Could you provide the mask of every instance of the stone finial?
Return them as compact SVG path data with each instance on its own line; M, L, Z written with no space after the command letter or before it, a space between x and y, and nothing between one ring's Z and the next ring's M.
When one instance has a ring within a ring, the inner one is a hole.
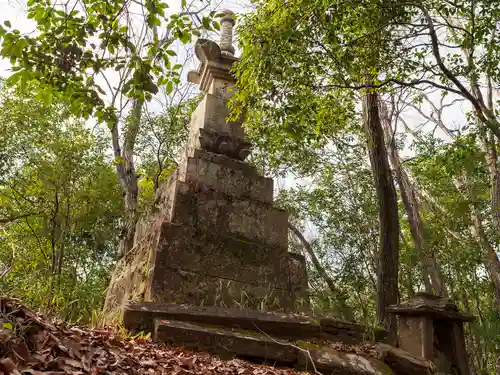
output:
M222 54L234 56L235 50L233 46L233 29L235 22L234 13L230 10L225 9L221 12L223 15L220 20L221 28L220 42L219 43Z

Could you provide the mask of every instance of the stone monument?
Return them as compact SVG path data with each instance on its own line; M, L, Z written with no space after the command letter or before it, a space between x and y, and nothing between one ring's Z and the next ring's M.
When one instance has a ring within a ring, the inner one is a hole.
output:
M400 348L415 356L423 358L432 362L440 372L448 374L470 375L464 336L463 323L475 320L472 316L458 311L457 307L450 299L439 297L425 293L419 293L409 300L401 304L389 307L386 311L396 314L399 319L399 344Z
M251 151L240 122L228 122L228 102L234 92L236 82L231 72L235 57L232 42L234 19L232 12L223 11L220 44L200 38L196 43L195 52L200 62L198 70L188 73L188 80L199 85L204 97L192 115L188 141L181 157L178 169L157 192L154 211L138 221L133 248L119 261L112 276L105 305L106 311L121 311L127 301L139 301L203 306L242 307L257 309L291 311L301 304L308 304L307 279L304 257L287 252L288 230L288 213L273 206L273 180L259 175L255 169L244 161Z

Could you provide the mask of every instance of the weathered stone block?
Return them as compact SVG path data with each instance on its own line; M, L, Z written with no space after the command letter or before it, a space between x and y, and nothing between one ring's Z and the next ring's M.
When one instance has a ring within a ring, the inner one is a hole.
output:
M385 364L373 358L363 356L353 353L346 353L335 350L326 346L316 346L308 345L298 352L298 361L299 367L307 369L311 371L315 370L323 373L349 375L388 375L393 373L391 369Z
M231 331L219 328L214 328L204 327L188 323L175 321L159 320L155 326L154 339L165 343L184 347L190 349L204 351L209 351L224 356L232 357L236 355L242 357L264 360L275 361L292 364L297 360L297 349L285 343L281 343L271 339L262 334Z
M463 332L463 322L475 320L472 316L459 312L457 307L450 299L436 296L426 293L419 293L409 300L398 305L388 306L387 311L398 315L400 328L399 340L401 348L416 356L432 361L439 371L446 373L450 373L462 375L468 375L470 371L468 366L467 355L465 348L465 340Z
M200 232L195 228L169 223L164 223L161 230L155 264L152 296L153 300L180 303L209 304L222 303L228 306L238 303L249 304L261 303L274 308L290 308L294 301L290 288L289 265L285 249L273 248L260 244L221 236L213 232Z
M177 188L176 195L173 205L173 211L172 222L193 227L201 231L218 233L222 236L235 237L243 239L286 248L288 240L287 226L288 220L288 215L285 211L275 208L269 204L247 199L238 199L223 193L212 190L205 184L193 184L177 181Z
M179 172L179 176L180 180L188 183L201 183L216 191L241 199L248 199L268 203L272 203L273 197L273 180L271 179L259 176L256 172L232 168L226 165L201 158L195 158L189 157L186 166L182 167Z
M227 329L241 329L258 333L264 332L269 335L289 340L327 340L333 342L341 342L347 344L358 344L369 339L366 327L333 319L317 319L309 316L280 312L258 311L242 308L224 308L212 306L175 305L162 303L129 301L125 307L124 320L125 327L133 332L145 331L152 332L155 320L160 319L173 320L211 326L223 327Z
M114 311L121 312L125 303L129 300L139 300L150 299L151 290L151 286L155 261L155 251L159 233L152 231L148 235L143 237L117 264L113 273L109 287L105 304L105 311L110 312Z
M241 127L241 123L227 122L227 119L229 115L229 110L227 106L229 100L216 95L210 94L207 93L193 114L193 118L192 123L197 125L197 127L210 130L222 134L226 134L236 138L244 139L245 137L243 128Z
M305 259L302 255L294 253L287 253L288 262L290 275L290 284L291 290L295 297L296 301L303 301L306 307L308 307L308 283L307 276Z

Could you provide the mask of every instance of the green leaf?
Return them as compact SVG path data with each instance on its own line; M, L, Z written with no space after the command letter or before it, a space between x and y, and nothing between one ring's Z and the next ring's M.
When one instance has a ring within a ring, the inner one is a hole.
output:
M173 85L172 81L170 81L166 84L165 88L165 92L168 94L172 93L173 89Z
M7 21L4 21L4 25L10 28L12 27L11 22L9 20L5 20Z
M205 16L202 19L202 24L204 28L208 30L212 30L212 28L210 24L210 20L211 21L209 17Z
M13 325L11 323L7 322L3 322L2 325L3 325L3 329L9 330L13 330Z

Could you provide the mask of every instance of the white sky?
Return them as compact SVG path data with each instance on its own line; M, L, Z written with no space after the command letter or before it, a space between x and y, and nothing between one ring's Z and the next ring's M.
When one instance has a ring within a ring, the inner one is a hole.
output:
M25 10L26 8L24 0L0 0L0 23L10 19L13 26L24 33L34 32L35 27L35 23L27 19ZM458 104L451 107L447 108L443 117L451 129L464 123L465 113L468 108L462 104ZM237 13L249 11L249 0L240 1L236 0L210 0L212 3L211 9L215 8L220 10L226 8L230 9ZM415 111L407 111L405 114L405 119L409 126L415 129L423 122L423 118ZM291 176L284 179L279 179L275 184L278 189L293 186L297 181ZM0 76L5 77L9 75L10 64L8 60L4 59L0 59ZM148 109L153 112L160 111L162 107L161 102L165 103L165 100L155 100L148 104ZM197 67L197 62L194 58L188 61L188 67L184 68L183 77L184 82L186 78L187 71ZM178 12L180 8L180 0L176 0L170 3L170 12ZM183 63L187 52L184 47L179 47L178 52L181 58L179 62ZM413 156L413 151L406 147L402 153L403 158ZM111 80L109 81L117 80L117 75L114 73L107 77ZM446 138L441 131L437 131L436 136ZM432 129L432 126L427 125L424 129L428 130ZM439 95L432 98L439 102ZM212 40L218 38L216 35L211 35ZM104 89L104 83L98 82ZM411 137L408 137L407 142L411 142ZM426 111L431 111L428 105ZM207 0L203 0L205 4Z

